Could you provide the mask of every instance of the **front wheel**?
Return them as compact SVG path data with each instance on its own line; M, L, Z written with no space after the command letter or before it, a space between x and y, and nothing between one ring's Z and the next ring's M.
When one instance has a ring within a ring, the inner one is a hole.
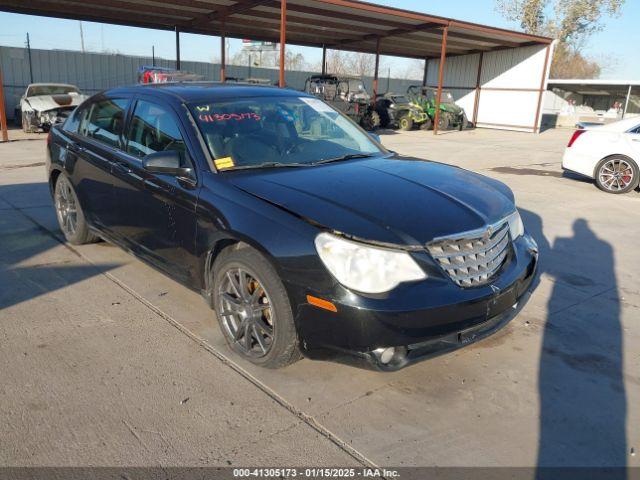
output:
M257 251L249 247L240 248L230 247L220 253L214 264L213 271L213 291L214 307L221 329L230 348L245 359L255 364L268 368L280 368L295 362L301 357L298 345L297 335L290 303L287 293L276 271L266 259Z
M413 129L414 127L414 122L413 120L410 116L406 115L399 120L399 127L404 131L409 131Z
M595 180L597 187L608 193L617 194L623 194L635 189L639 185L640 175L638 166L634 161L627 157L623 156L611 156L600 161L596 168Z

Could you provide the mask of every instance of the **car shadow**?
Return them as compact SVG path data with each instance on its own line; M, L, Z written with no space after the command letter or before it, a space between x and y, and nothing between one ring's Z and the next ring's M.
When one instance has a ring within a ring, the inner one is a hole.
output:
M96 265L90 264L80 257L76 249L67 246L67 251L61 254L49 254L51 250L64 244L61 232L52 233L33 218L33 213L37 210L47 209L40 200L44 198L43 189L47 188L46 183L0 185L0 286L0 311L10 307L71 286L115 268L117 264L106 264ZM51 211L46 213L53 217L55 214L51 206Z
M610 470L590 471L587 478L626 479L627 450L626 431L627 406L623 373L623 330L621 324L620 300L615 272L615 256L611 245L597 236L584 219L578 219L572 224L572 235L557 238L551 245L544 235L542 219L533 212L522 210L522 217L529 231L538 243L540 251L540 274L552 282L552 292L548 301L544 325L538 377L540 409L540 427L536 479L585 478L585 471L572 470L571 467L610 468Z

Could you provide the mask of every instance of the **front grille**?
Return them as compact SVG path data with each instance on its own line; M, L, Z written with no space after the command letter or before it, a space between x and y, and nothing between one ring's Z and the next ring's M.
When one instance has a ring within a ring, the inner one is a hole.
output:
M428 251L456 284L462 287L474 287L486 284L495 276L505 262L509 251L510 239L508 223L506 221L497 225L451 238L434 241L427 245Z

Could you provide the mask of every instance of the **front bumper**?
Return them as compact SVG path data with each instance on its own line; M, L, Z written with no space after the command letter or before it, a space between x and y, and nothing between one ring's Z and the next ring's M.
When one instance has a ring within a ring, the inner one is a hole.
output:
M538 258L537 247L532 238L526 236L514 242L511 257L503 270L490 285L476 288L461 288L448 279L421 282L407 286L393 297L371 298L349 292L340 298L328 298L337 306L337 312L324 311L301 300L296 311L296 320L302 351L308 358L335 361L383 371L396 370L420 360L473 343L501 328L517 315L528 299L537 268ZM391 361L382 362L380 356L383 349L394 347L394 353ZM318 293L305 291L314 295Z

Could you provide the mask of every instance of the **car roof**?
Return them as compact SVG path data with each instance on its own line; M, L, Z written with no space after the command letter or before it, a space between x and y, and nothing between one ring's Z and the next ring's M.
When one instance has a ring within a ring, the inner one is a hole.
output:
M72 87L78 89L77 85L62 83L53 83L43 82L39 82L37 83L32 83L27 86L27 88L35 86L55 86L68 87Z
M202 101L220 101L244 97L262 97L271 96L275 97L296 96L310 97L310 95L296 90L265 85L234 83L208 82L169 82L154 84L143 84L106 90L105 94L134 94L143 92L148 95L167 98L172 97L186 103Z

